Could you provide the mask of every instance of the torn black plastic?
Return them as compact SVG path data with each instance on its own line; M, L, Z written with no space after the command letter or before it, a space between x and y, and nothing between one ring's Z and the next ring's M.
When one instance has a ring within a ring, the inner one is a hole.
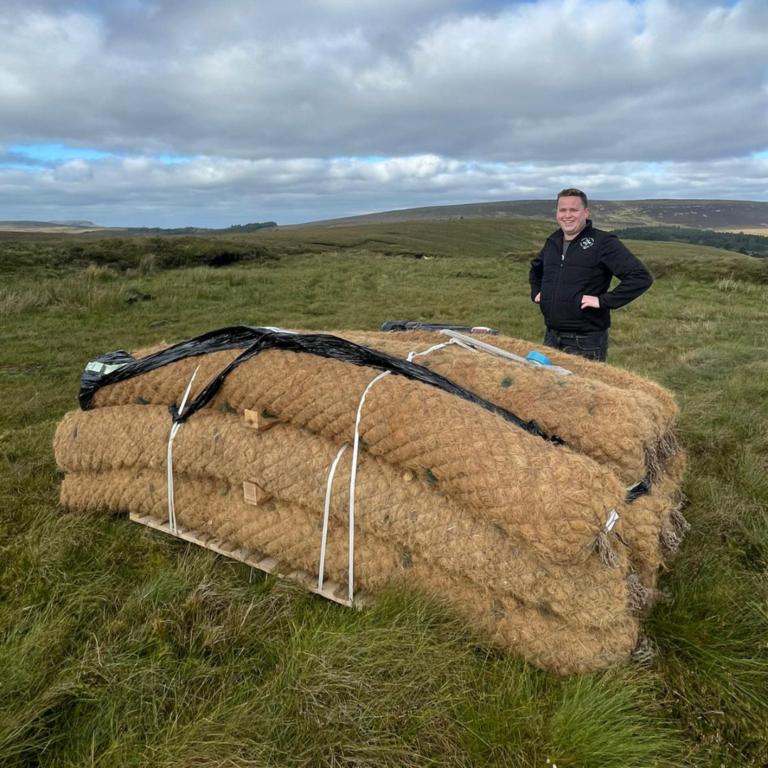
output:
M562 439L554 435L546 435L534 421L524 421L509 411L480 397L429 369L379 351L358 345L338 337L326 334L298 334L271 328L243 326L235 326L213 331L175 345L142 359L130 361L107 374L82 380L79 398L81 409L88 410L96 391L102 387L135 377L180 360L213 352L242 348L243 352L214 377L180 414L175 403L168 407L175 423L183 422L212 401L230 372L247 360L266 350L276 350L306 353L385 371L434 386L475 404L532 434L555 444L563 444Z
M634 484L627 489L626 503L630 503L651 491L651 484L645 477L643 479Z

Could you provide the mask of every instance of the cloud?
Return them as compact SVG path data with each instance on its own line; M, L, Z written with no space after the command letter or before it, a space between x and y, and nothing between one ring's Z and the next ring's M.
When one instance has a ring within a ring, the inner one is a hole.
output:
M340 0L267 4L228 1L214 5L191 1L137 4L142 10L124 30L125 5L96 5L89 11L29 11L6 15L0 61L2 140L11 143L54 140L120 152L164 152L256 158L300 156L438 154L453 157L504 161L584 156L599 160L654 160L709 159L764 149L768 127L765 30L768 16L763 4L747 0L733 7L652 0L638 4L622 0L550 0L509 6L492 14L462 13L459 2L352 3Z
M606 163L485 163L450 160L433 155L372 160L368 158L264 160L250 160L201 157L170 164L151 157L115 158L91 161L74 160L33 174L14 168L0 170L0 198L9 201L3 209L7 218L85 218L109 225L181 226L192 225L216 227L251 221L277 220L283 224L399 208L525 198L549 198L559 189L576 184L587 189L593 198L618 199L693 197L706 198L757 199L768 186L768 160L724 160L699 163L648 164L632 162Z
M10 167L19 167L32 169L39 166L43 165L43 161L38 158L33 157L23 152L19 152L13 148L5 148L0 145L0 169Z
M301 183L304 205L329 208L328 189L340 200L330 215L357 212L355 188L377 173L379 208L418 196L420 205L432 194L437 205L447 194L468 202L466 195L536 196L539 185L521 171L530 165L537 180L570 177L606 196L633 188L644 198L660 188L656 176L640 170L659 163L666 186L688 196L707 188L714 196L767 197L768 188L751 179L765 177L759 154L768 148L768 5L761 0L733 2L672 0L539 0L533 3L478 0L291 0L281 3L224 0L216 4L194 0L7 0L0 12L0 143L20 154L16 145L57 144L68 149L49 174L30 173L22 189L40 192L41 179L51 178L45 195L56 196L70 182L111 198L144 187L159 211L180 212L172 197L186 200L184 185L191 184L203 197L214 188L229 199L243 193L242 178L273 192L268 218L296 215L300 203L283 197ZM156 160L160 155L183 159L175 170ZM121 156L93 162L86 149ZM713 174L711 183L694 173L697 167ZM384 164L356 158L390 158ZM68 207L78 196L57 199ZM252 174L267 168L264 181ZM4 208L14 199L0 197Z

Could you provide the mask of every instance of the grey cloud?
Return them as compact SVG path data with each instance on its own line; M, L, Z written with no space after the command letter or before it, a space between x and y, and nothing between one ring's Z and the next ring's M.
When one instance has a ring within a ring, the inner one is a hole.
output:
M57 143L126 155L126 159L40 163L33 172L11 167L34 163L0 150L0 203L4 218L86 218L110 224L221 225L274 218L283 223L395 208L504 199L548 197L566 185L585 187L593 198L710 197L768 199L768 167L750 155L768 147L768 2L744 0L734 5L714 0L546 0L512 3L489 0L307 0L260 4L247 0L156 0L106 1L6 0L0 12L0 144ZM164 153L194 159L170 165L151 158Z
M551 197L558 188L580 186L594 198L627 199L681 197L756 199L768 188L768 160L738 160L670 164L655 168L639 163L551 163L534 165L525 163L469 163L428 155L369 162L351 159L331 160L304 159L259 161L200 158L190 162L167 164L145 158L69 161L56 169L31 173L14 169L0 169L0 207L7 218L84 218L111 225L220 226L259 220L276 220L282 224L388 209L492 200Z
M768 12L758 0L744 0L732 9L715 3L694 4L683 0L650 0L637 6L625 0L545 0L482 12L476 3L441 1L380 3L333 0L261 4L238 0L216 3L170 1L140 4L87 3L70 12L64 3L42 3L36 15L21 11L6 16L0 57L0 140L10 143L54 140L136 154L159 152L244 158L435 154L466 159L509 161L583 158L599 161L717 159L764 149L768 132L768 48L763 44ZM29 50L45 51L45 56L29 57Z
M94 170L87 162L81 159L70 160L57 166L54 171L54 178L57 182L72 183L78 184L90 181L94 178Z
M31 168L39 167L45 165L43 161L15 151L7 150L0 146L0 168L11 165L22 166L27 166Z

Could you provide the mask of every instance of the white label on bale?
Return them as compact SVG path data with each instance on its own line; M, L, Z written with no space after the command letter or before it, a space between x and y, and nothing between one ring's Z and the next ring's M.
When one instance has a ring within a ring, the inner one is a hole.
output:
M125 366L127 363L115 364L109 364L92 361L87 364L85 370L88 371L103 374L105 375Z

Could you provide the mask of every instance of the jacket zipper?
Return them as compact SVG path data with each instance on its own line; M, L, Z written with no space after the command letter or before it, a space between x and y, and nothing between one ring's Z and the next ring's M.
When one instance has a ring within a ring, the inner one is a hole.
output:
M562 268L564 263L564 253L561 246L559 249L560 250L561 260L556 281L555 288L553 294L553 302L558 294L558 290L560 277ZM562 245L566 244L564 237ZM554 243L558 241L553 240Z

